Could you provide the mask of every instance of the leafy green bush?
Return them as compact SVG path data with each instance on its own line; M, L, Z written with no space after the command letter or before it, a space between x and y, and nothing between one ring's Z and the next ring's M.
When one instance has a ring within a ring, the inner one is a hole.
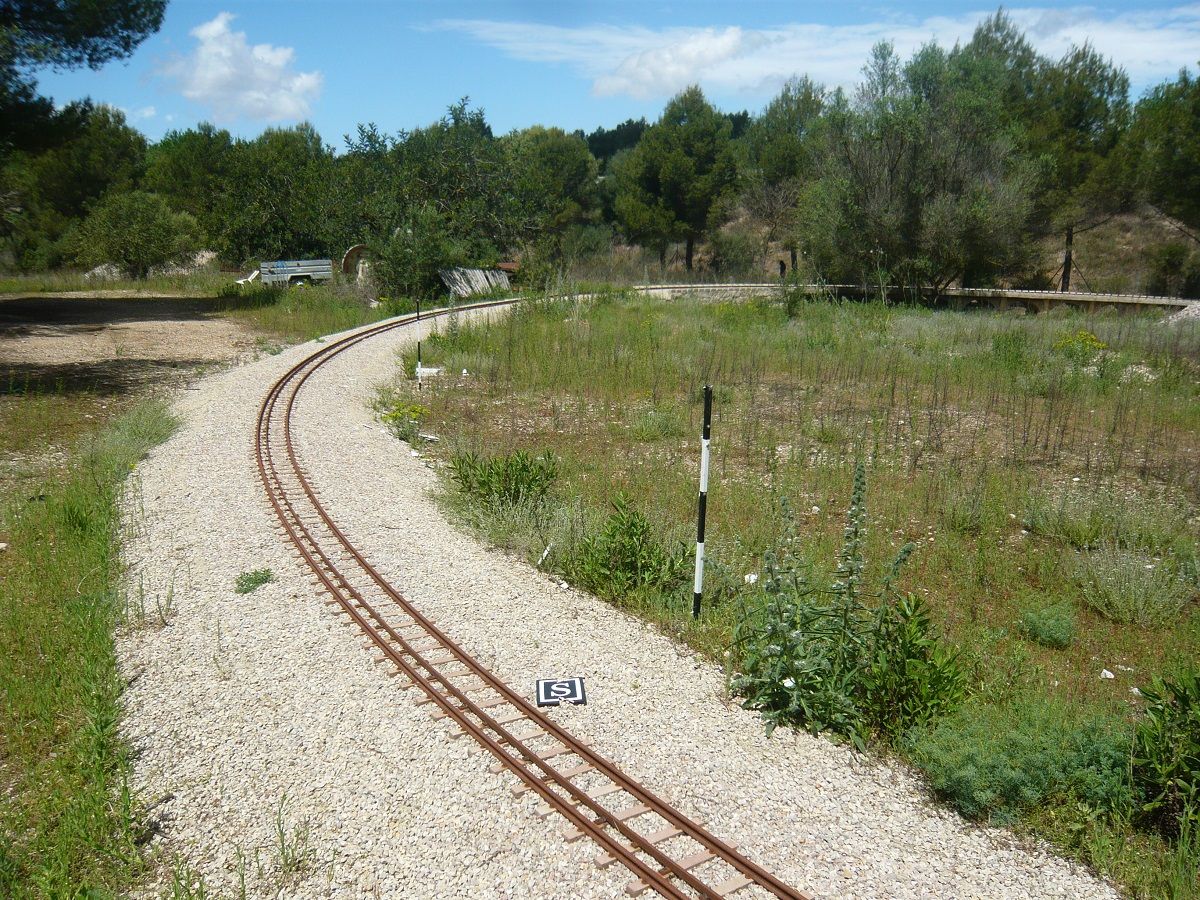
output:
M859 464L835 581L824 589L813 584L810 565L794 556L795 526L789 507L784 503L782 538L777 549L766 553L764 587L766 602L747 612L735 626L734 639L739 671L733 679L732 690L744 698L743 706L761 711L769 731L779 724L801 725L812 732L830 731L847 737L862 750L871 736L891 743L910 728L925 723L955 706L963 696L965 681L955 655L942 644L919 598L899 595L891 587L913 546L906 545L893 563L876 596L879 603L872 609L863 602L863 548L866 535L865 472Z
M198 225L191 215L174 211L163 197L138 191L123 194L113 194L102 200L80 225L74 239L77 258L88 265L113 264L124 274L134 278L145 278L151 268L180 260L199 246Z
M1200 826L1200 671L1194 671L1175 681L1158 679L1141 691L1147 703L1145 715L1136 728L1132 756L1132 776L1140 807L1141 818L1169 835L1178 835L1187 827L1194 829Z
M677 586L684 580L687 558L686 547L674 554L661 543L649 521L642 513L630 508L625 497L619 494L613 501L614 508L597 533L587 536L581 543L574 559L568 562L568 577L604 599L621 600L630 594L647 590L667 591Z
M1160 561L1138 552L1116 548L1102 548L1083 555L1077 565L1075 576L1081 587L1085 601L1104 616L1118 622L1152 627L1162 625L1177 619L1194 591L1170 561Z
M1128 738L1116 722L1077 718L1064 703L1025 695L1008 704L968 703L930 728L911 733L907 744L912 760L925 772L932 788L970 818L1003 824L1052 797L1075 800L1100 813L1119 814L1128 808L1132 797L1128 779Z
M1029 639L1043 646L1062 650L1071 644L1075 634L1075 614L1070 604L1063 602L1047 607L1030 610L1023 614L1018 623L1019 630Z
M521 450L509 455L484 458L473 452L457 452L451 459L451 476L461 491L486 504L500 506L536 506L545 500L558 475L558 463L552 454L547 452L535 457L527 451Z

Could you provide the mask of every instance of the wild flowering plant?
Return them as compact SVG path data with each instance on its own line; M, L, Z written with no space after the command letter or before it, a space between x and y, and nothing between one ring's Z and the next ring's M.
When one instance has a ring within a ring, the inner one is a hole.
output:
M920 598L895 592L894 583L914 546L903 546L875 592L865 582L866 488L865 468L860 461L856 469L854 488L834 580L827 586L815 584L811 565L799 555L795 520L786 501L781 502L782 541L765 556L762 603L745 611L735 627L734 646L737 669L731 685L745 707L762 711L769 732L781 724L801 726L814 733L829 731L847 738L862 751L871 738L890 743L913 726L921 725L959 703L966 683L955 654L941 642Z

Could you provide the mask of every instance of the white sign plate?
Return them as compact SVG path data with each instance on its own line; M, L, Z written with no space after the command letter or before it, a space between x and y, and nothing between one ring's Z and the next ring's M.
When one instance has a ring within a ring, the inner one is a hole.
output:
M536 685L537 693L536 702L539 707L557 706L564 702L580 705L586 705L586 694L583 679L578 677L562 679L538 679Z

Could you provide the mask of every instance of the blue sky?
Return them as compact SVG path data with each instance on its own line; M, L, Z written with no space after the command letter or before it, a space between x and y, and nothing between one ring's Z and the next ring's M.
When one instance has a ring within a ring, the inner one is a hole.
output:
M462 95L483 108L497 134L536 123L587 130L641 115L654 120L671 94L696 82L723 109L761 109L789 75L807 73L828 85L853 85L872 43L892 39L903 57L931 38L946 46L969 37L974 25L995 7L951 2L884 6L878 3L760 0L607 2L434 2L423 0L171 0L161 31L146 41L131 58L96 71L40 72L41 91L61 103L86 96L124 109L133 124L154 140L166 131L209 119L239 135L252 136L267 126L310 120L335 147L359 122L374 122L388 132L430 123ZM1136 96L1146 88L1200 61L1200 3L1127 1L1089 6L1047 3L1008 8L1041 52L1056 56L1086 39L1127 70Z

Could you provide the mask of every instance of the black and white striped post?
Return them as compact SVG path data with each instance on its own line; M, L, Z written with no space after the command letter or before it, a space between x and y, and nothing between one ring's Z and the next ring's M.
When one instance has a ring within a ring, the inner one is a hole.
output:
M703 587L706 502L708 485L711 426L712 398L712 386L704 385L704 406L701 451L700 486L699 488L693 605L693 618L698 618L700 614Z
M421 349L420 331L418 326L418 339L416 349L416 368L415 372L417 381L418 390L422 390L422 372ZM416 320L419 324L421 313L421 302L419 296L416 300Z

